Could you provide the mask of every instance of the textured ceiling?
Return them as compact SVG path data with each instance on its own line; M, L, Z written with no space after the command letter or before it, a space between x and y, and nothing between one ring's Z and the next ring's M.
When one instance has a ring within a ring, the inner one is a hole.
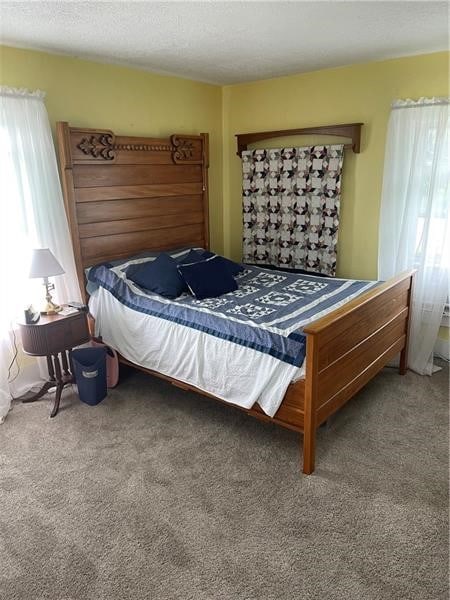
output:
M326 68L448 49L448 3L429 1L364 1L264 2L254 1L166 2L41 1L0 2L0 33L2 43L127 65L219 84L242 82Z

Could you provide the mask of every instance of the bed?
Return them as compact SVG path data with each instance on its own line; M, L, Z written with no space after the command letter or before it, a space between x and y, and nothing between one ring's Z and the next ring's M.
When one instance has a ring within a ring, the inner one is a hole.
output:
M58 145L65 205L69 223L80 285L87 299L85 268L118 260L125 261L131 256L153 251L170 251L178 247L209 249L208 208L208 135L176 135L162 139L116 136L112 131L74 128L65 123L58 123ZM413 273L409 272L377 285L367 282L367 292L362 288L342 305L305 324L302 329L306 350L304 370L297 378L290 371L288 380L283 383L283 398L274 411L251 400L248 405L239 407L250 415L302 433L303 459L303 472L308 475L314 471L316 429L352 397L394 357L400 353L400 374L406 373L409 318ZM134 356L134 360L121 356L121 361L168 380L173 384L221 400L220 395L163 372L146 368Z

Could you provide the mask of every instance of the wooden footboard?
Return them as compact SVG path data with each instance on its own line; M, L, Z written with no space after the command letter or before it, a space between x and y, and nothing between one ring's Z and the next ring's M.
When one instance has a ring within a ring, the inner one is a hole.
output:
M307 336L306 376L304 389L303 410L303 472L309 475L314 469L316 428L341 407L396 355L401 352L400 373L406 372L410 303L414 272L407 272L388 281L360 296L324 317L308 325L304 330Z

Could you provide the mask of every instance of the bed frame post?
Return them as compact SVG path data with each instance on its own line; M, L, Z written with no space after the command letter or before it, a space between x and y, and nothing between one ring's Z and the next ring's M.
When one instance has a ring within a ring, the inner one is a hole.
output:
M209 212L209 187L208 180L209 158L209 133L202 133L199 135L203 138L202 145L202 161L203 191L204 228L204 246L206 250L210 250Z
M413 292L414 288L415 276L416 272L415 271L411 273L411 283L410 287L408 291L408 297L407 301L408 307L408 312L406 326L406 335L405 344L400 354L399 371L399 375L405 375L408 369L408 354L409 340L411 319L412 301Z
M303 473L309 475L314 471L315 465L315 452L317 423L316 416L317 383L318 375L318 359L317 336L308 334L307 337L306 362L305 396L304 401L304 422L303 445Z

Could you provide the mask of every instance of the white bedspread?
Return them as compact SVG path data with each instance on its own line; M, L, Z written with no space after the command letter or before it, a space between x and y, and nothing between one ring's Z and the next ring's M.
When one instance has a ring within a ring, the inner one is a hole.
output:
M197 330L133 310L124 305L105 289L100 287L92 294L89 304L90 310L96 321L96 335L101 335L105 343L110 345L131 362L197 387L227 402L249 409L257 402L264 412L271 417L275 415L291 382L304 376L304 365L300 368L280 361L267 354L207 334Z

